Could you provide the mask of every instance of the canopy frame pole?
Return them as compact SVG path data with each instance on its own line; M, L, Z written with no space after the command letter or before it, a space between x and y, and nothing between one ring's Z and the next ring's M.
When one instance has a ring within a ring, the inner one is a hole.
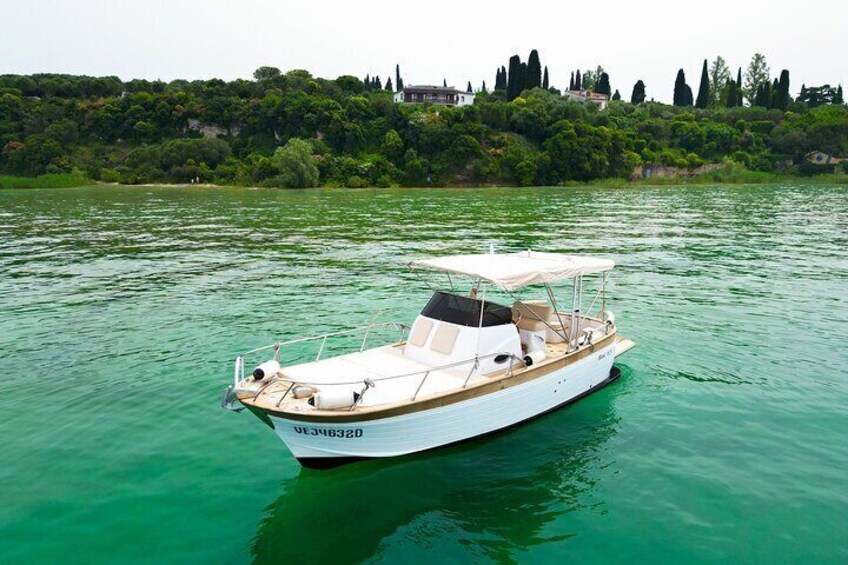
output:
M602 304L598 317L602 317L602 313L606 308L606 287L607 279L609 272L604 272L601 287L595 296L592 302L586 311L591 313L594 306L597 300L600 295Z
M573 279L572 294L571 329L569 333L569 345L568 350L571 351L578 349L577 339L578 341L580 308L580 301L582 282L582 275L578 275Z
M429 289L433 291L437 290L426 280L419 274L419 271L410 265L409 268L412 273Z
M483 293L482 297L480 301L480 312L478 328L477 341L475 357L475 361L479 357L480 351L480 343L482 332L482 327L484 313L486 293L489 287L487 286L483 288ZM476 369L476 363L475 366Z
M562 335L565 331L564 325L555 298L555 296L552 289L548 283L543 286L545 286L547 292L558 321L560 327L560 331L555 333ZM550 326L545 320L546 325Z

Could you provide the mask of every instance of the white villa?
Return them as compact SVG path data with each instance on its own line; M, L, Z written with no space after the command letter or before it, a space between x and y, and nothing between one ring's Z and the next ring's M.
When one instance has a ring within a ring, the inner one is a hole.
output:
M405 88L401 91L395 92L393 98L395 103L417 104L428 103L445 106L468 106L473 105L476 94L457 89L454 87L444 87L425 85L403 87Z
M571 100L582 103L590 102L595 104L602 110L606 109L610 98L607 95L591 91L592 90L572 90L563 92L563 96Z

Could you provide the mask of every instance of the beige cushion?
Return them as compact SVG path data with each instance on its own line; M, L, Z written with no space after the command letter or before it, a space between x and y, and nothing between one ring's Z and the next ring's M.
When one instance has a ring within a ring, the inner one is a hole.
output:
M408 344L418 347L423 347L427 340L434 324L433 321L425 318L419 318L414 325L410 333L408 340Z
M459 331L459 327L442 323L438 326L430 344L430 350L447 355L451 354L455 344Z
M514 318L518 320L517 324L520 329L535 331L544 330L547 326L545 322L550 315L551 309L550 305L544 301L516 301L513 306L514 314Z

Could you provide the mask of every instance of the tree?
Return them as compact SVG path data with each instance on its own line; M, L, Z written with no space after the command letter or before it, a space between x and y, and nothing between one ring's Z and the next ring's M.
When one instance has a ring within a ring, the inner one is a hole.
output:
M575 78L574 87L572 90L581 90L582 88L582 80L580 70L578 69L575 74Z
M569 91L571 91L575 90L575 76L573 71L572 71L570 76Z
M507 90L507 85L508 79L507 70L505 66L501 66L501 82L499 87L495 88L505 91Z
M594 88L595 92L596 92L610 96L611 92L611 87L608 74L606 72L602 72L600 75Z
M473 89L470 81L468 81L466 91L468 93L473 93Z
M482 83L481 92L486 93L488 92L485 80Z
M700 109L705 109L708 105L710 101L710 87L708 69L708 62L705 58L703 62L702 71L698 94L695 106Z
M446 79L447 78L443 79L443 87L447 87L447 84Z
M788 70L785 69L781 71L780 77L775 90L773 101L773 106L784 111L787 110L788 106L791 101L790 88L790 76Z
M509 66L507 88L506 87L507 97L507 101L512 101L519 95L522 90L520 83L519 85L520 77L519 79L521 61L519 55L513 55L509 60Z
M760 83L755 94L752 102L752 106L757 106L767 108L771 107L771 101L772 97L771 94L772 86L770 82L766 81L761 83Z
M590 90L595 86L596 78L591 70L586 70L582 76L581 86L582 90Z
M730 71L723 57L717 56L710 67L709 75L709 79L711 87L710 94L710 101L713 106L727 105L728 93L728 89L731 79Z
M281 186L291 188L301 188L318 186L319 172L312 155L312 146L306 141L296 138L292 138L282 147L277 148L270 160L280 172L277 180Z
M645 86L644 82L640 79L634 85L631 97L631 104L639 104L644 103L646 95Z
M621 96L617 88L612 96L612 100L616 101L620 101L621 100Z
M542 86L542 71L538 51L534 48L530 53L527 65L528 66L527 75L526 88L529 89Z
M736 98L734 102L734 106L739 107L743 106L744 102L743 98L742 73L741 67L738 68L736 83Z
M727 91L727 98L725 104L727 107L732 108L737 106L737 102L739 95L739 88L735 80L729 80Z
M389 76L386 81L385 86L385 90L390 92L394 92L394 91L391 78Z
M770 80L770 70L763 55L759 53L755 53L749 64L745 74L745 86L743 92L746 98L750 101L754 100L763 83L768 83Z
M684 69L680 69L677 74L674 87L673 102L674 106L691 106L691 90L686 83Z
M396 64L396 68L395 85L398 91L402 91L403 89L403 83L402 79L400 75L399 64Z
M281 72L279 68L267 66L263 66L256 69L253 74L254 79L258 81L262 81L272 79L280 76Z
M837 89L836 93L832 101L833 104L838 105L844 105L843 88L841 84L840 84Z
M546 90L549 89L549 79L548 68L546 65L544 68L544 73L542 83L542 88Z

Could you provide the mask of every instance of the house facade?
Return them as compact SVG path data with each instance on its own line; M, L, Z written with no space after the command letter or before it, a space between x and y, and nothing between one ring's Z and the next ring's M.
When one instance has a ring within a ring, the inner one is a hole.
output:
M589 102L597 105L602 110L606 109L610 98L607 95L594 92L590 90L572 90L570 91L565 91L562 95L568 99L581 103L585 103Z
M822 165L830 165L839 164L845 161L848 161L848 159L838 158L821 151L814 151L807 154L807 160L812 163Z
M430 103L430 104L446 106L466 106L473 105L475 97L475 93L470 93L451 87L444 87L424 85L409 86L400 91L394 93L394 100L396 103L417 104Z

